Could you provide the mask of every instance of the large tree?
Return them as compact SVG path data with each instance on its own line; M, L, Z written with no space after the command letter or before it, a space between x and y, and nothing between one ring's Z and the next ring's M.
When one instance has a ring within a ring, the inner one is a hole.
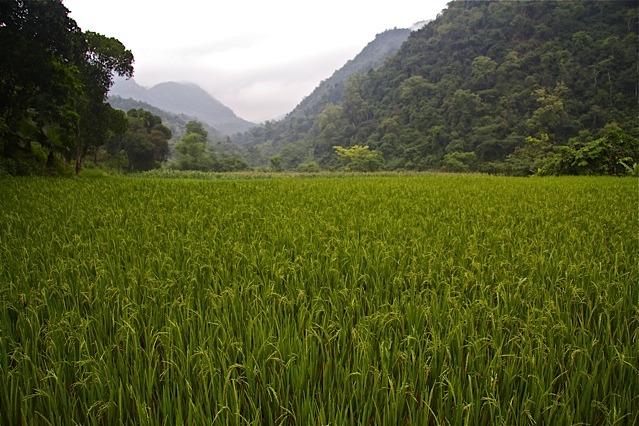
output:
M217 162L215 155L207 146L207 140L208 134L199 122L191 121L186 126L187 132L175 146L175 159L171 167L182 170L213 171Z
M76 99L80 92L77 68L72 65L79 55L75 40L80 31L75 22L67 17L68 11L61 2L25 1L2 1L0 8L0 62L0 119L3 123L4 131L1 136L1 154L9 159L22 158L32 153L32 143L39 143L52 154L54 149L70 149L70 138L48 138L47 134L70 134L80 121L76 108ZM66 140L65 146L60 146L59 140Z
M115 167L122 167L129 171L136 172L144 171L160 167L167 159L169 151L168 141L171 137L171 131L162 124L162 119L143 109L130 109L126 115L127 129L122 136L111 138L106 146L108 155L112 158L120 158L122 153L125 158L124 164L119 164Z
M133 55L117 39L109 38L93 32L84 32L83 39L85 50L85 60L80 62L80 79L82 86L82 91L78 105L81 118L77 128L76 151L76 173L80 172L84 158L92 150L96 150L106 142L113 135L121 135L126 128L123 124L123 118L105 102L109 90L113 83L113 74L129 77L133 76Z
M133 73L133 56L119 41L91 32L83 32L69 16L69 11L60 0L3 0L0 4L0 109L0 155L9 162L33 152L35 143L48 152L48 165L56 152L68 159L75 156L77 161L76 170L80 170L84 155L93 147L102 144L112 133L121 131L121 124L104 104L114 74L130 77Z

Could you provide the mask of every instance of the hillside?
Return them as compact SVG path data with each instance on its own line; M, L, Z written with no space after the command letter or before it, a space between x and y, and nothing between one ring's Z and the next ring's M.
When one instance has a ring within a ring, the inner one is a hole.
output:
M386 59L400 47L408 39L411 29L391 29L377 35L356 57L349 61L329 78L321 82L319 86L294 109L289 115L294 117L312 114L316 115L329 103L339 103L343 102L346 83L349 77L358 72L364 73L372 69L376 69L383 65Z
M197 118L182 114L176 114L166 111L142 101L138 101L130 98L125 99L116 95L110 95L108 101L112 107L126 112L132 109L144 109L161 118L164 125L170 129L172 133L172 139L176 140L185 134L185 127L188 122L193 120L197 120ZM204 122L201 122L205 130L214 138L220 139L224 136L216 129Z
M257 137L245 143L272 155L279 154L286 166L294 168L297 161L315 161L325 168L342 165L334 151L333 146L367 145L383 154L386 169L429 170L475 170L499 173L525 174L537 169L537 157L549 158L567 152L575 155L573 166L592 160L577 160L579 156L603 155L600 138L618 126L621 140L626 141L619 158L639 159L635 140L639 133L637 118L637 65L638 25L637 3L633 1L601 2L478 2L452 1L438 19L412 34L385 66L353 79L346 87L344 101L336 105L329 104L308 122L289 121L283 134L274 133L274 126L251 131ZM526 139L546 142L528 146Z
M148 89L139 85L133 80L117 79L109 94L111 96L118 96L124 99L131 99L145 102L158 108L173 113L186 115L208 124L224 134L229 134L246 131L255 125L236 116L234 112L195 84L189 83L163 82Z
M321 82L317 88L308 96L302 100L298 106L283 119L279 121L270 121L252 129L241 135L234 135L234 141L245 147L247 160L254 166L267 165L268 157L278 154L284 148L285 168L294 169L300 163L310 159L307 147L299 143L305 134L309 131L318 115L328 104L338 104L343 102L349 79L357 74L369 72L382 66L385 62L408 38L411 32L426 25L429 21L422 21L414 25L414 29L394 29L385 31L377 35L360 53L350 60L341 68L335 71L331 77Z

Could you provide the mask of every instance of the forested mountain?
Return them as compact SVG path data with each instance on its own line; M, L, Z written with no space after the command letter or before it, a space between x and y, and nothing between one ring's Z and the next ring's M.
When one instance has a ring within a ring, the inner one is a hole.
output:
M408 38L411 32L422 27L431 21L421 21L412 29L397 29L387 30L377 35L356 57L349 61L341 68L334 72L331 77L321 82L317 88L308 96L303 99L298 106L283 119L279 121L269 121L260 126L254 128L242 135L234 135L234 141L246 149L246 156L253 166L262 166L268 164L268 158L278 153L284 148L285 167L289 169L295 169L299 163L311 159L307 147L300 143L300 135L305 134L312 126L315 119L328 104L338 104L343 102L348 81L355 74L364 73L382 66L385 62Z
M135 100L130 98L126 99L119 96L109 95L108 102L113 108L127 112L132 109L142 109L148 111L162 119L162 124L171 130L172 135L172 139L176 140L181 138L186 132L186 125L191 121L196 121L196 118L185 114L176 114L161 109L142 101ZM206 123L201 122L202 126L209 133L207 134L215 139L223 139L224 137L219 131Z
M372 69L376 69L383 65L387 58L398 49L408 39L411 29L392 29L381 33L371 42L353 59L349 61L329 78L321 82L319 86L288 115L293 117L315 115L322 111L326 104L343 102L346 83L351 76L358 72L364 73Z
M211 126L224 134L229 134L246 131L255 125L236 116L234 112L201 88L195 84L189 83L163 82L148 89L139 85L133 80L116 79L108 96L118 96L124 99L131 99L145 102L160 109L177 114L183 114L197 119Z
M452 1L439 18L412 35L382 68L349 79L343 102L328 105L308 122L298 117L282 124L270 123L251 131L251 137L244 140L255 158L261 152L280 155L285 166L291 169L301 162L316 161L323 167L339 167L341 163L333 147L367 146L384 156L386 169L441 169L454 171L473 170L503 173L524 174L544 168L574 173L616 172L618 164L639 161L637 110L638 91L637 76L638 15L636 1L586 2Z

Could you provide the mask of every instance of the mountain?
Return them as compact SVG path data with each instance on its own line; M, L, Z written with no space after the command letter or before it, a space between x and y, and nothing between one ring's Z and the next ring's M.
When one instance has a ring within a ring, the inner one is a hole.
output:
M135 100L131 98L123 98L117 95L110 95L108 101L113 108L127 112L131 109L143 109L148 111L162 119L162 124L169 128L172 133L172 140L179 140L185 133L186 124L190 121L198 120L197 118L183 114L177 114L166 111L142 101ZM223 139L223 135L216 129L205 122L201 122L203 127L213 139L219 140Z
M316 127L318 132L310 142L316 155L329 164L335 158L328 138L349 146L357 144L379 150L386 159L386 167L392 169L414 169L474 170L498 173L523 173L513 161L523 150L535 151L525 140L544 140L547 136L549 156L586 146L609 132L611 126L618 126L628 135L639 136L637 109L637 52L639 21L637 1L593 2L568 2L547 1L525 2L484 2L452 1L438 19L413 34L384 67L366 76L333 119L343 124L336 130ZM594 161L594 152L603 148L593 146L591 152L581 152ZM639 153L632 153L635 161L639 159Z
M210 125L224 134L231 134L245 131L256 125L236 116L234 112L194 83L163 82L148 89L137 84L133 79L127 80L117 78L108 96L117 96L124 99L131 99L145 102L160 109L177 114L184 114Z
M524 2L500 1L483 2L453 0L435 21L414 32L382 66L350 79L341 92L342 101L306 107L301 103L301 115L292 113L289 119L255 128L246 134L243 143L252 149L253 158L279 155L285 168L295 169L301 162L315 161L323 168L339 168L342 164L333 147L368 146L382 155L387 170L434 170L526 174L539 170L545 173L616 173L620 163L639 162L637 143L639 133L637 69L637 45L639 41L639 15L637 1L600 1L596 2L546 1Z
M364 73L370 70L378 68L383 65L387 58L396 51L408 38L412 29L391 29L378 34L356 57L349 61L329 78L325 80L288 115L293 116L300 116L320 113L327 103L337 104L343 101L346 83L351 75L358 73ZM422 22L422 26L427 22Z
M269 121L259 126L253 128L241 135L234 135L234 141L240 145L246 146L247 158L252 166L263 166L268 164L268 157L279 153L282 149L287 147L288 151L295 151L295 155L285 155L285 161L284 166L290 169L296 167L300 163L310 158L305 148L295 144L309 131L316 117L328 104L339 104L343 102L349 79L355 75L377 69L383 65L399 48L408 38L413 29L399 29L395 28L378 34L361 52L339 69L329 78L321 82L317 88L308 96L302 100L298 106L281 120L277 121ZM412 26L415 30L421 28L431 21L421 21Z

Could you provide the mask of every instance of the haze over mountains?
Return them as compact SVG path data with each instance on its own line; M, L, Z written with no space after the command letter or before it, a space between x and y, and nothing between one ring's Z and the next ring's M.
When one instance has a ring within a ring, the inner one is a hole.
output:
M229 108L221 103L211 95L195 84L189 83L167 82L158 84L148 89L136 83L134 79L127 80L122 78L116 80L108 96L117 96L123 99L131 99L144 102L163 110L177 114L184 114L206 123L224 134L230 134L242 132L256 125L255 124L240 118Z
M332 97L298 115L256 127L234 139L249 155L245 156L253 167L263 166L276 157L286 170L297 170L300 166L315 163L322 169L338 169L344 166L334 147L366 146L383 157L386 170L421 170L474 171L499 174L564 173L571 174L618 173L621 158L638 158L637 133L637 38L639 21L636 1L594 2L485 2L453 1L437 19L411 35L378 69L358 74L348 80L339 97Z
M124 100L129 99L142 102L171 113L184 115L201 121L211 126L223 134L242 133L256 125L237 116L232 110L196 84L190 83L164 82L149 88L141 86L133 79L117 78L109 93L109 97L118 97ZM343 100L344 87L349 77L357 72L364 72L381 67L387 58L396 51L405 42L412 31L419 29L431 21L420 21L408 29L397 29L387 30L376 36L356 57L349 61L329 78L325 80L291 112L290 117L319 112L329 102L338 103ZM117 108L122 108L123 103L113 98L112 105Z
M298 116L319 113L327 103L341 103L343 100L346 83L351 76L358 72L364 73L381 67L389 56L396 52L408 38L412 31L420 29L430 21L422 21L415 24L409 29L397 29L387 30L376 36L356 57L349 61L341 68L336 71L329 79L325 80L289 114L289 116Z

